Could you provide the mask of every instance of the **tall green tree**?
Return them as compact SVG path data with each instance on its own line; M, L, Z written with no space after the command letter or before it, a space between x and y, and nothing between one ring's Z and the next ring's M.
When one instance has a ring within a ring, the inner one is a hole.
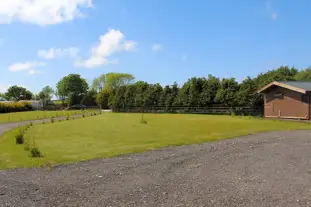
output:
M95 91L99 91L99 92L104 88L106 81L106 76L107 75L103 74L93 80L91 87L91 89Z
M215 102L226 106L234 106L237 104L236 101L237 100L236 97L237 91L239 90L239 86L235 79L233 78L223 78L221 82L221 86L218 90L215 97Z
M121 86L125 86L134 83L135 77L133 75L125 73L107 73L106 76L104 87L106 87L110 88L115 89Z
M69 106L72 105L80 103L83 97L84 97L88 90L88 85L85 79L81 78L82 77L78 74L68 74L70 75L64 77L58 82L56 87L57 89L57 94L59 98L63 101L67 100Z
M201 105L205 106L210 105L215 103L214 100L216 96L218 90L221 86L219 78L215 77L211 75L208 75L208 77L203 84L202 89L201 98L200 96L201 101Z
M26 88L15 85L10 87L9 87L5 95L9 100L19 101L20 100L31 100L33 96L33 94L28 90Z
M310 67L304 70L300 71L294 76L295 80L300 81L311 81L311 69Z

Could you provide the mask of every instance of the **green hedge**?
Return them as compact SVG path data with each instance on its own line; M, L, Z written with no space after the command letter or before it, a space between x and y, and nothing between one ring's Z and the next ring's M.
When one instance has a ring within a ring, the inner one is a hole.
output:
M0 113L7 113L14 112L29 111L33 110L32 108L32 104L28 102L19 102L5 103L1 103L0 101Z

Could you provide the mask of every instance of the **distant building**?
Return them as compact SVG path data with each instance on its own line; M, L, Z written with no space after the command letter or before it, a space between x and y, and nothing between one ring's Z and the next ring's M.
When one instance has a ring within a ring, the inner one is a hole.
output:
M310 111L311 103L310 99L311 93L311 82L287 81L276 81L267 85L257 92L264 94L264 116L268 118L271 117L282 118L303 119L310 120Z
M43 102L38 100L21 100L18 102L27 102L32 104L33 111L34 110L43 110Z

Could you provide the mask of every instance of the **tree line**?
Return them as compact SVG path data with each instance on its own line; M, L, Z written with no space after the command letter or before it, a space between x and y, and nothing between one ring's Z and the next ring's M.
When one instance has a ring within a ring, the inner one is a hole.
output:
M235 78L219 78L212 75L205 77L193 77L180 86L176 83L163 86L159 83L151 84L144 81L135 81L134 75L123 73L111 73L103 74L98 77L89 85L86 80L78 74L70 74L62 78L57 84L55 90L49 86L44 87L40 93L34 94L22 87L17 86L13 86L8 89L6 93L0 95L2 97L8 100L16 101L23 100L41 100L47 104L55 94L62 101L64 106L77 104L81 103L90 106L95 105L99 105L103 108L119 109L133 107L162 106L166 107L179 106L193 107L222 106L240 106L259 107L263 105L263 97L256 91L272 81L311 81L311 68L300 70L293 67L281 66L279 68L262 73L253 78L248 77L239 83Z
M123 108L137 107L160 106L170 107L175 106L195 107L220 106L238 106L261 107L263 104L263 99L262 95L258 94L257 90L270 83L273 81L311 81L311 67L300 71L294 67L290 68L286 66L282 66L278 68L261 74L253 78L248 77L241 82L237 82L235 78L220 78L210 75L207 77L195 77L191 78L180 87L176 82L171 85L162 86L158 83L153 85L143 81L121 83L116 87L104 87L100 94L97 97L97 102L104 108L111 108L117 110Z

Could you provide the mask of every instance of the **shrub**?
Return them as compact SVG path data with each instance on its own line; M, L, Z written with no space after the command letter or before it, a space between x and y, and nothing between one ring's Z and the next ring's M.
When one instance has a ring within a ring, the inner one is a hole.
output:
M16 144L23 144L24 142L24 137L22 133L20 132L15 136L16 142Z
M31 111L32 109L32 104L28 102L12 102L8 103L0 103L0 113L5 113L16 112L27 111Z
M83 112L82 117L85 118L85 114Z
M34 147L30 149L30 156L35 158L42 157L40 150L36 147Z
M53 117L51 119L51 123L54 123L55 121Z
M68 114L66 117L66 120L69 120L70 118L70 116Z

